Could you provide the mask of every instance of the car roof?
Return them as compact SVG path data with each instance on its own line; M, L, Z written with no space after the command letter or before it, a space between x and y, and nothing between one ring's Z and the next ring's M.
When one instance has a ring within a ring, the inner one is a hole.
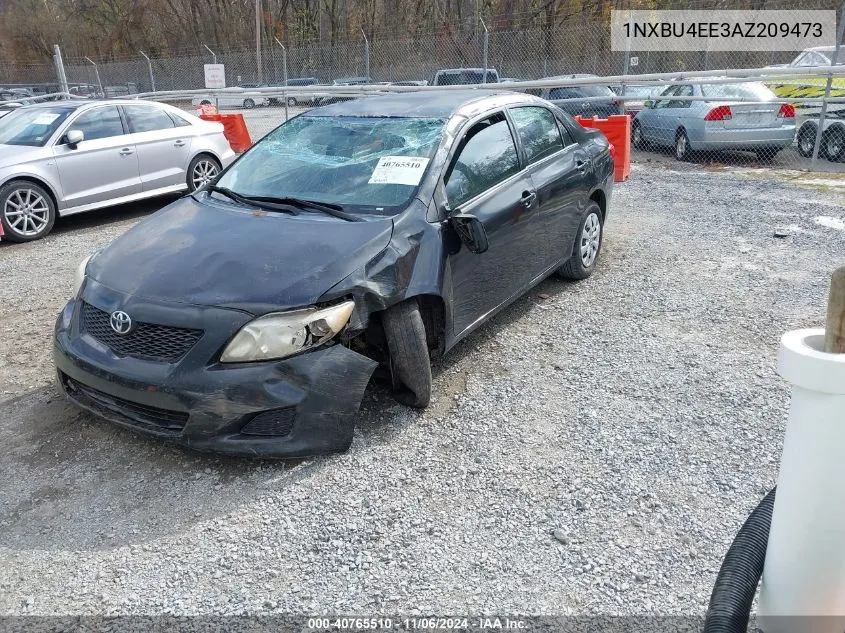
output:
M449 118L465 109L475 109L489 101L490 108L521 102L543 102L532 96L511 91L483 89L464 89L462 90L439 90L397 93L362 98L321 107L308 112L306 116L349 117L372 117ZM476 107L468 108L471 104Z
M483 73L485 69L483 68L477 68L463 67L461 68L455 68L441 69L436 72L439 73L452 73L456 74L464 72L476 72ZM497 72L495 68L488 67L486 72Z

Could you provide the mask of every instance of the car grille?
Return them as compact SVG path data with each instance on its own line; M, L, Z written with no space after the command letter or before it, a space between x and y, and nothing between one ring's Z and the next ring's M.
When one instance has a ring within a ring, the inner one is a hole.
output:
M189 413L176 411L141 404L110 395L78 382L60 372L60 379L69 397L78 403L94 410L107 417L115 416L132 425L157 431L163 431L177 434L182 431L189 418Z
M241 433L246 435L265 436L278 436L280 437L289 435L293 428L296 416L296 407L288 407L286 408L278 409L267 411L254 415L246 425L241 429Z
M83 302L82 313L82 322L85 331L94 338L108 346L116 355L172 363L182 358L202 336L203 330L172 327L140 322L136 323L132 331L126 334L120 334L111 329L109 313Z

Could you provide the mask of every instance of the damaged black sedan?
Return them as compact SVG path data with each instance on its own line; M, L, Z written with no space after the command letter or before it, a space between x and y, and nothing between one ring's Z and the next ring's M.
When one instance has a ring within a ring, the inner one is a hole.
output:
M75 294L57 318L54 352L60 386L72 401L113 422L197 449L269 457L292 457L346 450L352 441L356 412L372 374L379 366L403 403L424 408L431 396L430 357L448 350L498 311L554 271L568 279L586 279L597 265L612 186L614 150L601 133L584 129L548 102L519 93L462 90L378 96L316 109L286 122L250 149L212 183L155 213L80 265Z

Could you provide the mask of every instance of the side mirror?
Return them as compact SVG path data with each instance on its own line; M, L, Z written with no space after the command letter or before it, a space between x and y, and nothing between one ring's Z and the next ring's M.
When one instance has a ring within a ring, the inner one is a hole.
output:
M652 100L646 100L644 103L644 108L653 108L654 106L654 101Z
M462 241L472 253L479 254L486 252L489 247L488 238L484 226L480 220L473 215L458 213L453 215L449 218L449 222Z
M80 130L74 129L70 129L66 134L66 140L71 149L75 149L78 144L84 140L84 133Z

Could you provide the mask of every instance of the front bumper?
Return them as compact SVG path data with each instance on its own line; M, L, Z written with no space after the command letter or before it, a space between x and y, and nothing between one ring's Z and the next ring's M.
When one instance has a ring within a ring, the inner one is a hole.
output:
M71 400L95 414L119 425L197 450L269 458L289 458L343 451L351 444L357 411L376 362L339 345L321 348L279 361L226 365L214 362L220 343L209 329L187 355L176 363L155 362L129 357L120 357L84 330L81 320L81 300L71 300L60 314L55 327L54 356L60 387ZM250 319L249 315L229 310L186 307L185 312L203 311L206 324L222 319L229 323L229 330ZM120 301L121 308L144 315L143 302ZM116 310L114 302L98 295L101 310ZM114 294L101 287L94 295Z

